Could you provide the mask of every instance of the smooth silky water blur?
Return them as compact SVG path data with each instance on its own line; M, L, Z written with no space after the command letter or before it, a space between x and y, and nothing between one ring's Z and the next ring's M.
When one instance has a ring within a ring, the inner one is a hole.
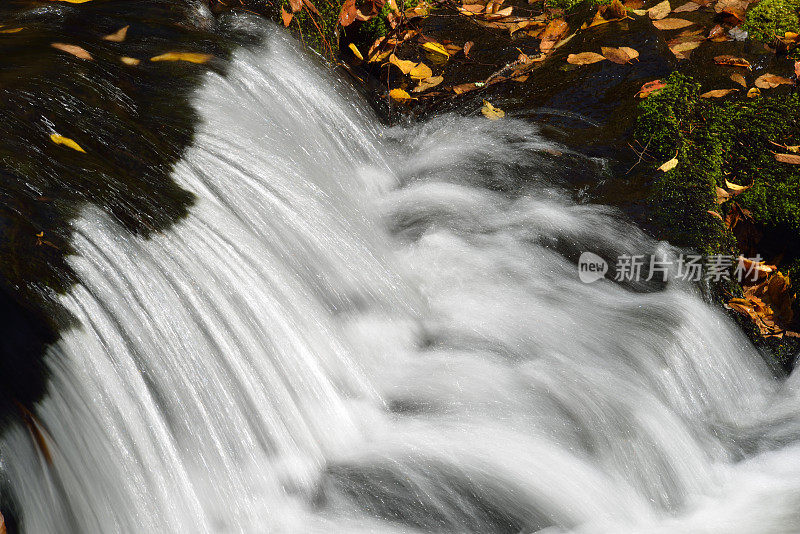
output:
M581 250L646 253L660 247L605 207L573 204L557 185L559 147L545 140L531 123L445 116L411 127L383 128L360 99L299 51L295 43L275 30L261 48L238 50L226 77L209 73L194 101L203 119L193 146L174 170L175 181L198 197L188 216L167 232L146 239L133 235L93 208L75 222L73 266L81 280L62 300L79 321L47 355L52 374L48 396L36 410L53 456L49 465L23 426L6 433L2 455L27 533L331 533L346 532L529 533L800 533L800 375L777 380L738 329L687 286L640 293L607 281L582 284L573 259Z

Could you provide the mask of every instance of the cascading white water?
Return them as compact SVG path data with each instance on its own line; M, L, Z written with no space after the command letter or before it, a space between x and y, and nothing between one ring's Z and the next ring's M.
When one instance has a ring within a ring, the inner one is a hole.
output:
M47 355L53 374L48 397L36 410L51 447L52 465L47 465L22 427L7 434L1 449L28 533L494 532L601 533L800 533L800 376L775 380L741 333L685 286L638 294L609 282L582 284L564 250L652 250L655 245L608 209L570 203L549 179L554 162L541 151L554 148L529 123L443 116L421 126L387 129L379 126L361 102L295 50L295 45L276 32L262 49L237 51L227 77L209 74L195 101L203 121L193 146L173 174L180 185L198 196L188 216L169 231L146 240L132 235L92 208L75 225L73 266L81 281L62 301L80 322ZM521 169L527 172L522 194L501 193Z

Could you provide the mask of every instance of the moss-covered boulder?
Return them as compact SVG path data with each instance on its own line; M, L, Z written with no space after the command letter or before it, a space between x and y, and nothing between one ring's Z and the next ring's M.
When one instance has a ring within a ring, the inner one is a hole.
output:
M800 0L763 0L748 10L743 28L747 31L752 38L770 43L775 40L776 36L782 36L787 32L798 32L800 28L800 22L798 18L798 12L800 8Z

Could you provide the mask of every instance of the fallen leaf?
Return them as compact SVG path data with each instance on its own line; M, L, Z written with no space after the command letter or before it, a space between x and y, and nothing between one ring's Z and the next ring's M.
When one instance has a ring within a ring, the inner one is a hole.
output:
M141 60L134 58L124 56L120 58L120 61L125 64L130 66L134 66L140 64Z
M763 262L757 262L739 255L737 270L741 271L743 275L742 283L747 284L752 284L757 283L778 270L775 265L768 265Z
M620 48L608 47L602 47L601 50L604 57L609 60L615 63L620 64L625 64L629 62L633 59L626 50Z
M757 87L753 87L748 91L747 96L749 98L753 98L758 97L761 95L761 91Z
M422 92L438 85L445 79L441 76L434 76L420 81L416 87L411 91L416 92Z
M432 77L433 73L430 67L421 62L413 67L408 73L411 79L417 81L428 78Z
M738 57L731 55L721 55L715 57L714 60L716 64L721 65L738 67L742 67L746 68L751 69L751 65L749 61L743 58Z
M204 63L210 60L213 56L209 54L188 52L167 52L150 58L150 61L154 62L165 61L183 61L200 64Z
M90 53L80 46L61 43L55 42L57 43L51 43L52 47L70 54L75 56L81 59L87 60L91 60L93 59Z
M545 28L541 36L540 51L545 54L553 50L558 42L560 40L566 35L569 30L569 26L565 20L561 19L557 19L550 22Z
M687 59L693 50L697 48L702 44L702 40L696 40L694 41L688 41L676 43L669 46L671 52L679 59Z
M645 98L651 94L656 93L668 85L660 80L654 80L643 85L639 92L634 95L640 98Z
M722 25L718 24L711 29L707 38L714 42L723 42L728 41L731 39L726 30Z
M795 74L799 79L800 77L800 60L799 60L794 63L794 70Z
M777 87L780 85L785 84L791 85L794 83L792 80L779 76L767 73L759 77L755 80L755 86L761 89L769 89Z
M796 165L800 165L800 154L788 154L776 153L774 156L778 162L792 164Z
M630 60L638 59L639 57L639 52L631 47L627 47L623 46L624 47L619 47L621 51L625 52L628 56L629 56Z
M597 53L591 52L583 52L576 54L570 54L567 58L567 62L571 64L578 65L586 65L596 63L602 61L606 59L603 55Z
M355 57L359 60L363 61L364 60L363 56L354 43L350 43L348 47L353 53Z
M470 41L469 41L465 43L463 47L464 55L467 56L474 45L474 42Z
M731 193L720 187L716 186L716 203L721 204L728 200L732 197Z
M18 28L0 29L0 34L12 34L17 33L23 30L25 28L21 27L16 27Z
M59 145L63 145L68 147L79 152L86 153L85 151L78 143L71 139L54 133L55 134L51 134L50 138L52 142Z
M719 220L724 222L723 218L722 217L718 212L711 210L707 210L707 213L719 219Z
M470 83L460 84L452 87L452 90L457 94L461 94L480 88L477 84L473 82Z
M292 12L295 13L301 11L303 3L302 0L289 0L290 7Z
M747 88L747 84L746 80L743 75L742 75L738 73L733 73L730 78L731 80L745 88Z
M437 42L427 42L422 45L422 48L435 54L438 54L448 59L450 55L448 52L444 47L444 46Z
M286 11L282 6L281 9L281 14L283 25L286 27L288 27L293 19L293 13Z
M114 42L122 42L126 39L127 33L129 26L124 26L117 31L111 34L104 36L103 40Z
M672 11L675 13L688 12L692 12L698 10L701 6L697 2L690 1L680 6Z
M649 9L648 12L649 17L653 20L659 20L667 17L671 11L671 8L669 0L664 0L664 1Z
M739 90L734 88L735 89L724 89L712 90L707 92L700 95L701 98L720 98L728 95L734 92L736 92Z
M483 100L483 106L481 109L482 114L486 117L491 120L497 120L505 116L505 112L502 110L493 106L490 102Z
M78 4L85 3L90 1L92 0L54 0L68 3Z
M725 184L728 189L736 194L739 194L743 192L752 187L752 184L744 186L732 183L725 178Z
M693 25L694 23L690 21L684 19L676 18L666 18L659 20L654 20L653 24L657 29L662 30L672 30L681 29Z
M340 11L339 19L339 23L342 27L346 27L353 23L356 19L357 11L356 0L346 0L343 4Z
M389 95L391 99L397 102L407 102L413 98L405 90L398 88L390 90Z
M664 172L667 172L673 169L678 165L678 161L677 156L661 165L658 169Z

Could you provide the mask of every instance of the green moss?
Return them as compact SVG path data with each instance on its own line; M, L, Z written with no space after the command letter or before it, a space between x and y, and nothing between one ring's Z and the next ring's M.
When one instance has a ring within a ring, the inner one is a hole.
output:
M800 0L762 0L761 2L748 10L746 21L742 27L755 39L771 43L777 35L783 35L786 31L798 32L800 25L798 18L798 10L800 10Z
M376 16L359 27L356 41L358 46L367 49L379 38L388 34L391 29L388 19L388 17L392 10L387 1L382 7L380 11ZM419 0L397 0L396 4L401 12L415 7L419 4Z
M338 53L338 21L342 3L337 0L312 0L313 5L319 10L319 15L310 13L306 8L295 14L289 26L289 30L300 38L303 43L330 59L335 58ZM281 7L289 13L291 9L288 0L282 0ZM280 21L280 9L273 18Z
M576 11L583 8L592 9L602 5L610 4L614 0L545 0L546 7L553 9L561 9L565 12L569 12Z

